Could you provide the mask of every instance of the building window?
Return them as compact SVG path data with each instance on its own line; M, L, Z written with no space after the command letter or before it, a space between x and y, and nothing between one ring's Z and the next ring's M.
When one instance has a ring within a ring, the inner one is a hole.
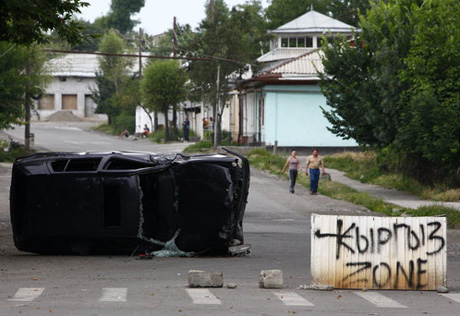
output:
M62 109L65 110L77 110L77 95L62 95Z
M285 47L294 48L298 47L300 48L309 47L313 47L313 37L284 37L286 38L281 38L281 47Z
M52 94L44 94L38 101L38 109L41 110L54 110L54 95Z
M281 47L288 47L289 41L288 43L288 38L282 38L281 41Z
M304 37L300 37L299 39L298 37L297 43L297 47L303 47L301 48L305 47L305 44L306 42Z

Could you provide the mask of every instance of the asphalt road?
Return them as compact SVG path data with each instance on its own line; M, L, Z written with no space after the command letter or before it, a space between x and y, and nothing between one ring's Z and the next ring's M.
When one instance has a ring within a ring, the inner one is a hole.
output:
M313 213L326 214L375 215L362 208L322 196L313 196L299 186L293 195L288 193L288 181L257 170L252 169L249 199L244 225L246 243L252 244L252 255L232 257L156 258L149 260L140 260L127 256L45 256L19 252L13 247L8 214L8 192L11 165L0 164L0 315L149 315L202 315L206 313L219 315L459 315L460 299L460 269L459 265L460 251L457 242L451 243L448 249L448 263L450 296L444 296L435 292L403 291L371 291L365 292L353 290L316 291L299 289L300 285L311 284L310 268L310 217ZM35 128L36 143L51 150L85 151L91 149L96 140L107 145L97 150L122 150L120 143L143 144L137 141L120 141L116 138L82 130L77 127L61 129L56 126ZM223 272L224 277L224 288L197 291L186 288L186 273L192 269ZM268 290L258 288L260 270L281 269L284 273L284 288L280 290ZM67 141L65 147L51 147L49 137L60 146L59 138L64 135L66 140L80 140L73 148ZM447 240L458 240L458 232L450 231ZM237 289L225 288L227 283L236 283ZM163 149L159 146L157 152L170 151L170 147ZM157 146L146 142L144 146ZM137 150L145 150L140 144Z

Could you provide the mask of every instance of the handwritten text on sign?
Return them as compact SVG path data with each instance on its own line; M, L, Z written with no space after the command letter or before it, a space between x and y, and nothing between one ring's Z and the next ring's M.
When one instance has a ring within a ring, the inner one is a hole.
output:
M315 283L332 285L337 288L403 289L426 290L435 290L438 285L446 286L446 219L442 217L403 217L340 216L322 215L313 214L312 219L312 230L311 267L313 280Z

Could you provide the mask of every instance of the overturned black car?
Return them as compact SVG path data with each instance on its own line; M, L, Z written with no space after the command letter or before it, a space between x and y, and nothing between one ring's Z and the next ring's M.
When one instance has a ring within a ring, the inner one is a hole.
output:
M42 254L138 253L160 251L172 255L185 255L228 251L229 247L244 243L242 224L249 188L249 164L247 158L225 149L225 154L216 154L187 156L182 154L164 155L141 152L79 153L58 152L42 153L19 158L14 162L10 194L11 218L15 245L20 250Z

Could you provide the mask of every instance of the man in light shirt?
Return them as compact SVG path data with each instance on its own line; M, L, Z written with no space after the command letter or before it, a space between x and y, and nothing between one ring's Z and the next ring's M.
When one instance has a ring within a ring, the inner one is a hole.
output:
M310 194L316 195L317 194L319 178L320 176L320 168L321 170L321 174L326 174L322 157L318 155L318 149L314 149L313 154L308 157L306 163L306 175L309 176L310 174Z

